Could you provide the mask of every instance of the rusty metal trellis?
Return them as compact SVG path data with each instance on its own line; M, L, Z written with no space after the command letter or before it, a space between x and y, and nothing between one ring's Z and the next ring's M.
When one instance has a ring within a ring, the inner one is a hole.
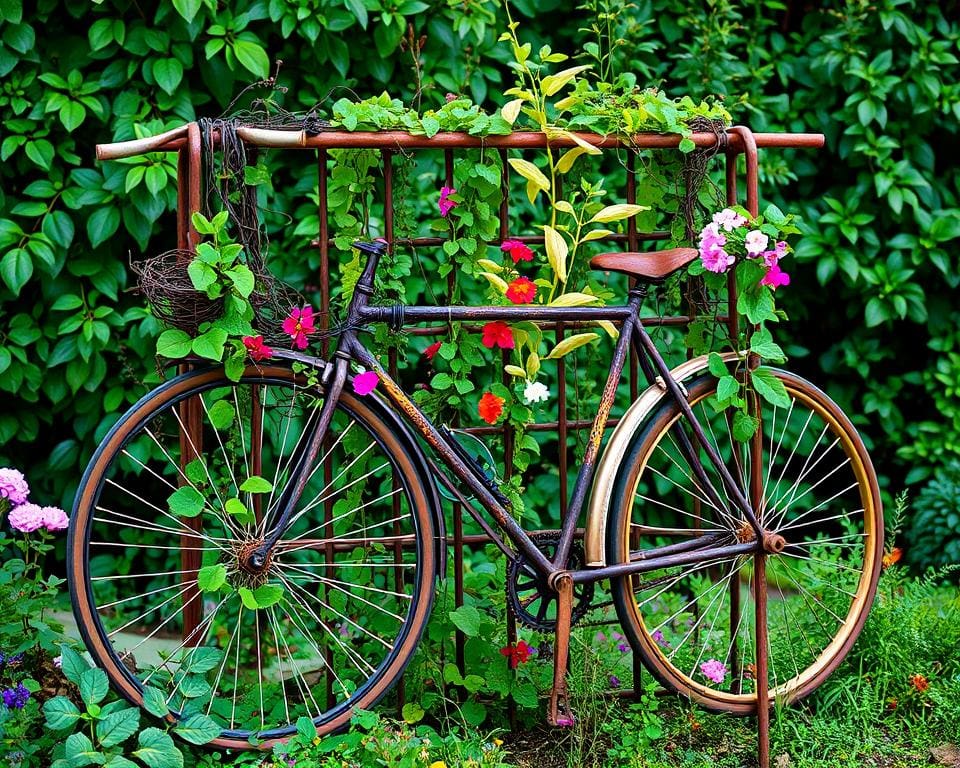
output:
M511 237L530 243L543 243L543 236L513 236L510 231L509 171L507 152L542 149L548 145L543 133L519 132L506 136L480 138L461 133L442 133L430 138L399 132L350 132L328 131L313 136L299 131L279 131L240 127L237 134L251 146L315 151L319 196L319 231L314 242L320 253L319 280L322 324L327 325L331 303L331 236L328 218L328 170L330 149L379 149L384 181L384 233L391 252L397 246L438 247L445 239L437 237L397 238L394 229L394 158L397 152L441 151L445 184L452 187L455 152L479 148L497 149L501 157L503 198L499 213L499 240ZM107 159L150 151L176 151L178 155L178 248L193 249L199 240L190 219L201 207L201 145L198 125L194 123L155 137L122 144L98 146L98 158ZM719 149L725 159L726 199L729 205L738 203L738 159L745 157L745 206L755 217L759 210L758 177L758 148L822 148L822 134L754 133L742 125L729 129ZM756 618L759 761L763 767L769 763L769 709L768 705L765 568L761 554L753 575L757 604ZM530 426L535 431L556 431L558 443L559 485L559 516L568 508L569 436L592 425L592 419L568 419L568 370L563 359L558 361L557 420ZM598 147L627 149L625 202L636 203L637 189L636 149L677 149L679 135L642 134L632 138L633 149L625 146L618 136L578 135ZM489 543L494 532L482 523L485 533L465 535L463 526L466 498L454 503L452 536L448 541L453 560L455 605L464 604L464 549ZM667 239L667 232L639 232L634 218L630 218L625 233L612 235L607 240L624 244L629 251L637 251L641 242ZM504 440L506 469L509 480L515 448L509 427L476 427L468 431L478 435L501 434ZM685 326L695 314L692 307L689 315L643 318L644 325ZM195 402L182 405L182 418L189 431L195 431L200 420ZM690 137L698 148L713 148L719 140L714 133L695 133ZM632 353L629 380L631 399L635 399L640 386L635 357ZM446 324L409 329L412 335L435 335L446 332ZM183 551L183 570L196 569L197 552L191 549ZM456 634L456 661L461 670L464 665L464 635ZM736 290L732 273L727 292L728 307L736 307ZM738 333L736 312L722 317L732 335ZM508 613L507 628L509 642L516 642L516 619ZM397 353L392 349L387 360L391 375L397 374ZM562 322L549 324L559 341L567 330ZM550 146L574 146L571 139L550 140ZM635 689L643 666L634 660ZM185 618L184 634L191 632L188 619L199 623L199 616ZM180 541L185 548L193 538L184 534ZM398 691L401 706L404 698L402 681ZM635 691L619 692L630 697ZM400 542L394 545L398 558ZM756 462L760 451L752 451ZM203 450L197 441L194 450ZM452 289L452 274L447 289Z

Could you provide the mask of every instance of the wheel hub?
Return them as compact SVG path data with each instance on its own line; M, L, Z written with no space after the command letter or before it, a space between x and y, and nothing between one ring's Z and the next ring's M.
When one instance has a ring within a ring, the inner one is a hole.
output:
M254 589L268 582L273 561L273 554L271 550L263 551L264 540L261 538L238 541L233 548L233 552L227 556L228 564L228 572L237 587L242 586Z

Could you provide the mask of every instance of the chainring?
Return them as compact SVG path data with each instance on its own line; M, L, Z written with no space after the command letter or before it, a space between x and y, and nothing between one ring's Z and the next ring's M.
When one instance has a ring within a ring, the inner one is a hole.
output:
M555 631L558 594L549 587L547 579L519 552L510 563L507 573L506 596L515 615L522 623L540 632L549 633ZM574 584L571 626L580 621L590 609L594 592L594 582ZM532 542L549 560L554 557L560 538L560 531L542 531L531 536ZM571 547L567 568L572 571L584 568L585 556L581 544L575 541Z

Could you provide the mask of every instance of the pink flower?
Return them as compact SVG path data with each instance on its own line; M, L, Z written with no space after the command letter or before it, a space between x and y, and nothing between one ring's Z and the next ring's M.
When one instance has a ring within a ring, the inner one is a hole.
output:
M775 263L769 267L766 274L760 281L760 286L768 286L775 290L778 286L790 285L790 277L787 273L782 271L778 264Z
M706 270L717 273L724 273L735 261L735 257L729 254L721 246L715 245L705 251L702 247L700 253L701 259L701 263Z
M273 350L265 344L262 334L254 337L250 336L243 337L242 341L248 352L251 359L256 362L267 360L273 356Z
M738 227L746 223L747 219L729 208L726 208L721 211L714 214L711 220L715 226L722 227L725 231L729 232Z
M745 237L745 247L749 256L758 256L765 250L769 242L768 236L759 230L751 230Z
M31 503L27 503L18 506L11 510L8 517L11 527L20 532L25 533L31 533L45 526L43 509L38 505Z
M715 659L711 659L701 664L701 673L708 679L717 684L721 684L724 680L727 674L727 669L723 663Z
M575 718L571 715L567 715L565 716L559 716L556 720L556 725L562 727L572 727L575 723Z
M29 492L29 487L23 474L18 470L11 468L0 468L0 499L6 499L13 505L22 504L26 502Z
M661 630L658 629L653 632L651 636L656 643L663 648L669 648L670 644L665 638Z
M509 254L515 265L521 261L531 261L534 255L532 250L525 244L518 240L506 240L501 245L501 251Z
M69 518L63 510L57 507L49 506L41 508L41 517L44 527L51 532L63 531L69 527Z
M283 331L291 336L294 346L301 350L306 348L308 343L307 336L316 331L314 324L313 312L312 307L306 306L302 308L292 308L289 316L283 321L282 326Z
M499 321L493 321L484 325L482 329L482 342L484 346L491 349L496 346L502 349L514 349L515 343L510 326L503 322Z
M438 205L442 217L447 217L451 210L459 204L449 198L449 195L456 194L456 190L452 187L444 186L441 190Z
M766 266L771 267L779 262L778 261L786 255L788 244L784 241L778 241L773 250L764 251L761 255Z
M353 380L353 389L355 393L362 396L370 394L377 386L379 382L379 375L374 371L365 371L355 376Z

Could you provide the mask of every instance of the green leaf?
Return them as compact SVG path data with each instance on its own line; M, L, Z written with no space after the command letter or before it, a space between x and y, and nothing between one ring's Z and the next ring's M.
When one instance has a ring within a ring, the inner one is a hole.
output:
M75 685L79 685L82 674L91 667L80 655L67 645L63 644L60 646L61 656L61 670L66 678Z
M111 205L107 205L98 208L88 219L86 228L92 246L96 248L114 235L120 224L120 214L117 208Z
M252 475L243 482L240 487L241 491L253 493L268 493L274 489L272 483L257 475Z
M782 362L787 358L781 347L773 341L772 334L768 329L762 327L752 334L750 341L750 350L763 358L775 362Z
M735 410L733 420L733 438L739 442L745 442L749 441L756 431L760 421L755 417L748 414L740 410Z
M59 117L61 122L70 133L82 124L86 115L86 110L83 105L75 101L67 101L59 111Z
M282 586L275 584L267 584L259 587L253 591L253 596L259 608L266 608L276 604L283 598L284 590Z
M227 577L227 570L224 564L219 563L202 567L198 570L197 582L198 588L204 592L213 592L218 590L226 583Z
M464 605L450 612L449 616L452 623L466 635L471 637L475 637L479 635L482 616L477 608L471 605Z
M225 400L218 400L209 407L208 414L211 423L218 431L225 431L229 429L234 422L236 411L233 405Z
M76 721L80 718L81 714L79 710L70 700L63 696L58 696L45 702L43 706L43 710L46 720L47 727L56 730L63 730L73 726Z
M198 291L205 291L211 286L217 283L218 275L215 269L207 263L199 259L193 259L188 266L187 271L193 285Z
M213 719L203 714L198 713L191 716L179 726L172 729L176 735L192 744L199 745L205 744L220 736L221 728Z
M487 716L487 710L484 705L476 701L468 700L461 705L461 712L465 721L470 725L475 726L481 725Z
M88 39L92 50L97 51L107 46L113 42L113 20L108 18L101 18L92 24L88 32Z
M172 514L190 518L195 517L201 513L204 507L205 501L203 495L191 486L183 486L170 495L167 500L168 506Z
M42 232L55 243L63 248L67 248L71 245L75 231L73 222L68 214L62 211L52 211L44 217L42 225Z
M253 74L261 78L267 78L269 74L270 63L268 55L261 45L248 40L236 40L233 45L233 51L237 59L243 67Z
M142 707L149 713L159 718L166 718L169 713L169 709L165 699L165 694L158 689L150 686L143 687L143 700Z
M739 383L733 375L724 375L719 379L717 387L717 398L721 403L725 403L738 396L740 389Z
M173 5L175 9L188 23L192 22L194 18L200 9L202 4L202 0L173 0Z
M128 707L104 716L97 724L96 731L100 747L108 748L117 745L129 738L139 729L140 715L137 709Z
M173 95L180 83L183 77L183 67L180 61L175 58L165 58L154 61L152 70L154 78L159 86L168 94Z
M98 668L89 668L80 675L79 690L81 698L86 705L99 704L106 696L109 690L109 681L105 672Z
M7 252L0 261L0 274L6 284L16 296L33 274L33 263L29 253L25 248L13 248Z
M305 742L312 741L317 735L317 730L313 721L310 717L302 716L296 720L297 735Z
M402 709L402 716L404 721L409 724L414 724L422 720L425 715L425 712L422 706L416 702L407 702Z
M216 361L220 361L223 356L224 349L228 336L227 332L218 328L213 328L194 339L192 343L192 349L194 353L204 358Z
M711 374L721 380L723 377L728 375L728 370L726 364L720 354L715 352L711 352L708 357L708 369Z
M252 591L247 587L239 587L238 592L241 599L243 606L249 610L257 610L258 605Z
M138 739L140 748L133 752L132 756L140 760L149 768L183 768L183 755L175 745L172 739L168 734L157 728L148 728L140 733Z
M65 756L72 768L81 768L90 764L101 765L105 762L105 756L95 749L89 737L82 733L73 733L68 736L65 743Z
M775 406L787 408L791 405L791 399L783 383L772 369L761 366L751 372L750 377L751 384L759 395Z
M189 335L183 331L176 329L168 329L161 334L157 341L157 354L168 359L177 359L185 356L190 353L192 341Z
M246 266L241 264L225 272L226 276L229 277L234 287L243 298L248 298L254 290L255 284L255 279L252 271Z
M365 6L363 0L345 0L348 9L352 12L359 22L362 28L366 30L368 23L368 14Z

